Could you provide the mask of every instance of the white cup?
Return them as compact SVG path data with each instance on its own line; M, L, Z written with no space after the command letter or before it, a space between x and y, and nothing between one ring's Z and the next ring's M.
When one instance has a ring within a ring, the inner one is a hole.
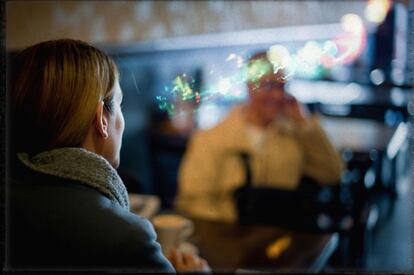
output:
M193 222L181 216L172 214L165 214L161 215L158 215L152 218L151 220L157 233L157 239L161 246L163 252L167 257L172 248L178 248L180 244L186 240L194 231L194 227Z

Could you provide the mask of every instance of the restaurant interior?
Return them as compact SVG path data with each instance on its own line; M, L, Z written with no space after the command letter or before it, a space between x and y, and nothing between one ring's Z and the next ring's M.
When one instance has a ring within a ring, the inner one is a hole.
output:
M413 73L413 1L406 0L304 1L273 1L11 1L6 3L6 45L8 66L13 63L13 58L21 49L41 41L60 38L80 39L96 46L113 57L120 71L120 85L124 96L122 109L125 120L119 172L130 195L132 210L149 219L160 213L176 213L174 203L179 187L179 168L194 131L211 129L222 121L234 106L246 101L248 95L242 72L249 56L259 51L265 51L283 65L289 79L285 89L312 112L319 113L321 124L340 155L345 166L339 186L323 186L314 191L315 198L309 208L318 209L311 226L305 222L297 224L261 225L240 228L235 225L210 223L202 220L193 220L195 231L187 240L188 248L206 259L214 271L230 270L235 272L267 270L282 271L329 272L352 270L364 272L413 272L412 225L412 117L414 110L412 103ZM270 244L279 239L279 251L270 254ZM280 211L286 209L269 209L269 214Z

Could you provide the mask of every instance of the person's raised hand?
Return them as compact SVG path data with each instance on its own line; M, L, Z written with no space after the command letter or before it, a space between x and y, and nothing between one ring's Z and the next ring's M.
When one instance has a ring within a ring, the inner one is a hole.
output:
M310 114L306 107L302 104L294 97L288 94L285 95L285 100L283 112L286 116L292 119L296 124L301 125L306 124L310 116Z
M211 270L206 260L196 255L183 252L180 251L176 249L173 249L170 253L168 257L168 258L174 267L177 271L178 272L211 272Z

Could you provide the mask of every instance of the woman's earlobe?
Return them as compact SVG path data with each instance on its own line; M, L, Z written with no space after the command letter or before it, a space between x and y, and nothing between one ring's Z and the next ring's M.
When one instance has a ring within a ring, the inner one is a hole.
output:
M105 102L101 101L98 106L96 114L96 124L97 132L105 139L107 139L109 135L108 132L108 121L104 114L104 103Z

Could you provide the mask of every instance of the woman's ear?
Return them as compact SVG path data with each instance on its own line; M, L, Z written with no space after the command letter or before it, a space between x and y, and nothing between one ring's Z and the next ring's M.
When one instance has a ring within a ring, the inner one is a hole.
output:
M100 101L98 106L95 118L95 126L97 131L104 139L108 138L108 120L104 114L104 102L102 101Z

